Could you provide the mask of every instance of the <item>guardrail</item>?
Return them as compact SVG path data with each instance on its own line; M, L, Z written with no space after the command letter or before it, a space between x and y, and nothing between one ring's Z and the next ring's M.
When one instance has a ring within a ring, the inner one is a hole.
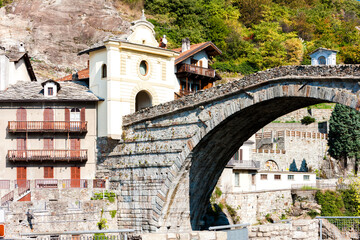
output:
M360 233L360 217L350 216L317 216L316 219L319 219L320 231L319 229L320 235L320 240L322 240L322 230L323 220L325 219L337 227L340 231L344 232L349 231Z
M180 64L182 65L178 68L177 73L181 73L184 72L188 73L192 73L209 77L214 78L215 76L215 71L214 69L201 67L189 64Z
M209 228L210 231L215 230L223 230L230 229L245 228L251 225L249 223L245 223L243 224L227 225L218 226L210 227Z
M5 205L7 202L15 200L14 199L14 191L12 191L8 193L1 198L1 206Z
M260 161L248 160L237 160L231 159L228 163L227 165L237 169L260 169Z
M58 180L56 179L36 179L35 182L35 188L58 188Z

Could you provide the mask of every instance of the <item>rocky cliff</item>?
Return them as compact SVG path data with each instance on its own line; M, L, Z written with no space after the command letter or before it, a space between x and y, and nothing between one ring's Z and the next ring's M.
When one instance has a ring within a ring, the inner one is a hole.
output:
M50 78L58 78L70 73L76 69L79 70L86 67L87 61L87 56L77 56L77 52L86 48L92 44L108 36L115 35L127 32L130 25L129 21L135 18L139 13L118 1L99 0L18 0L4 7L0 8L0 45L5 47L16 44L21 42L25 43L25 47L32 59L32 63L39 80Z

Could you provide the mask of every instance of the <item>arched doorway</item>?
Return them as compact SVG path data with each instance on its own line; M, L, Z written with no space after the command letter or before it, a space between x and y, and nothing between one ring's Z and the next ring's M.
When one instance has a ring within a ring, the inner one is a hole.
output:
M269 171L278 171L279 169L278 164L273 160L269 160L265 162L265 169Z
M140 91L136 96L135 101L135 111L138 111L142 109L147 108L152 106L152 98L150 94L146 91L142 90L144 91Z

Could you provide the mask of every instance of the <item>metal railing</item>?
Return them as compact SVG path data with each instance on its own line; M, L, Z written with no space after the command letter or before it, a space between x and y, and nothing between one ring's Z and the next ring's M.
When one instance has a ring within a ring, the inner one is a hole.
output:
M335 225L341 232L355 232L359 233L360 231L360 217L350 216L317 216L316 219L319 219L320 231L319 229L320 235L320 240L323 240L322 235L323 219L324 219L328 220L331 224Z
M62 189L63 188L88 188L89 184L87 179L63 179L65 180L61 180Z
M10 180L0 180L0 189L9 189L10 187Z
M35 182L35 188L58 188L58 180L56 179L36 179Z
M65 161L87 161L87 150L8 150L8 160L11 161Z
M181 64L177 71L179 73L184 72L188 73L192 73L209 77L214 78L215 76L215 70L210 68L211 69L207 68L201 67L189 64Z
M260 161L248 160L238 160L232 159L228 162L227 166L232 166L233 168L240 169L260 169Z
M8 131L11 132L65 132L86 132L87 130L87 122L85 121L9 121L8 124Z
M1 198L1 206L5 205L7 202L15 200L14 199L14 191L12 191L8 193Z

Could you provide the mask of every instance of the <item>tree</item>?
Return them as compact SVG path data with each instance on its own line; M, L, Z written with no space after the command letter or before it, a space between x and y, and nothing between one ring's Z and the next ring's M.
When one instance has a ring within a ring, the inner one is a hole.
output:
M338 104L337 103L330 118L330 127L328 137L329 152L330 156L339 160L342 162L344 167L347 168L347 158L355 158L355 173L357 170L357 164L360 157L360 113L355 110L345 106Z
M294 172L298 172L298 171L295 160L294 158L293 161L290 165L289 171Z
M301 164L300 170L298 171L303 172L308 172L308 169L307 164L305 159L304 158Z

